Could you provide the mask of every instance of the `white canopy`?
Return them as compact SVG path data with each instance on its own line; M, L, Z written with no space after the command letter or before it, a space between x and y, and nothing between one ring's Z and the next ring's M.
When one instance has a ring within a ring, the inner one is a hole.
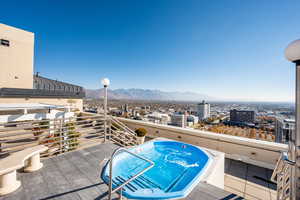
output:
M0 111L9 110L20 110L25 109L29 110L34 109L52 109L65 108L64 106L60 106L47 104L33 103L0 103Z

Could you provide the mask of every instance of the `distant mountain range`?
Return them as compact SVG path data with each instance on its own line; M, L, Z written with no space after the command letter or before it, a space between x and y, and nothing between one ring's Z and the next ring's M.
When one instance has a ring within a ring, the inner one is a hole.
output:
M167 92L158 90L142 89L116 89L114 90L108 90L108 98L113 99L119 99L140 100L164 100L185 101L192 101L211 100L215 100L215 98L202 94L190 92ZM104 89L98 89L94 90L90 89L86 89L86 98L96 99L103 98L104 94Z

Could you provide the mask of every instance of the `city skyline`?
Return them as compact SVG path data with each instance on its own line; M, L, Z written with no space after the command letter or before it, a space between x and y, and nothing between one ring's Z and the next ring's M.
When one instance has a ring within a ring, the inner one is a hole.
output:
M2 4L5 8L0 14L2 23L14 26L34 32L36 36L35 45L35 70L48 77L81 85L88 89L100 88L100 78L107 77L111 79L111 88L133 88L156 89L164 91L188 91L231 100L260 101L294 101L294 71L293 64L284 59L284 49L290 41L298 38L300 34L298 24L300 4L296 1L289 1L285 2L275 1L271 4L267 1L252 1L242 3L238 1L220 1L216 4L205 1L137 1L133 4L119 1L105 2L92 1L86 4L82 4L66 1L56 4L50 1L34 2L34 3L10 1ZM17 11L12 14L11 10Z

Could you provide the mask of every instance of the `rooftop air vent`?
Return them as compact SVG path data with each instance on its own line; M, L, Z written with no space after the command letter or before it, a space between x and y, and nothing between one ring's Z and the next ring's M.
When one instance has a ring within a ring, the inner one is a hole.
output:
M0 43L1 45L9 47L10 45L10 44L9 40L1 39L0 38Z

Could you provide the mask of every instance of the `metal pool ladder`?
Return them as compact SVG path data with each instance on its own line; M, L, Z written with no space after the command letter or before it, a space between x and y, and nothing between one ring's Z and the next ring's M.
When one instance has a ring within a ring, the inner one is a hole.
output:
M113 155L112 153L109 163L110 161L110 169L109 174L110 178L109 183L109 192L108 194L109 200L112 200L112 194L120 190L120 195L122 200L122 190L125 185L137 178L144 173L154 166L154 162L137 154L130 151L125 148L121 147L113 152ZM121 152L125 152L134 156L151 164L140 172L136 174L126 181L120 185L118 186L113 190L112 188L112 184L113 180L112 179L113 171L112 167L113 165L113 161L116 155Z

